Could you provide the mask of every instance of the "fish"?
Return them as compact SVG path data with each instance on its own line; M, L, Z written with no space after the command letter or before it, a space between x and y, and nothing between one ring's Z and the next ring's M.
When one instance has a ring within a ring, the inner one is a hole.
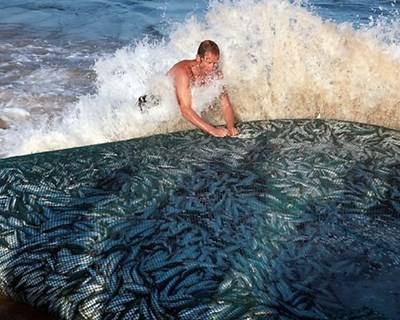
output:
M276 120L240 124L244 136L237 139L218 139L193 131L151 137L0 161L0 291L55 314L63 320L81 319L252 319L263 318L286 319L327 319L350 316L330 286L331 278L340 283L343 277L357 277L393 269L400 264L399 212L400 172L399 158L400 134L386 129L340 121ZM366 313L365 320L373 319Z

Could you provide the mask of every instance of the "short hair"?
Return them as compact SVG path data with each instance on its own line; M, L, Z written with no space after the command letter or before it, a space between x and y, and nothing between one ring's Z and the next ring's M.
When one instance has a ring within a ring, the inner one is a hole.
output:
M197 54L198 55L202 58L203 58L206 52L210 52L214 54L219 56L220 55L220 51L218 45L214 42L211 40L205 40L201 42L198 49Z

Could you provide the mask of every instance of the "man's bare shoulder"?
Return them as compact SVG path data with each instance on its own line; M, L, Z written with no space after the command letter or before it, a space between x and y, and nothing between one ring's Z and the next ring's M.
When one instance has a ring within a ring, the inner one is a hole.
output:
M190 78L192 73L191 70L190 65L191 65L193 61L191 60L182 60L174 65L168 72L168 75L175 77L173 78L180 77L185 77Z

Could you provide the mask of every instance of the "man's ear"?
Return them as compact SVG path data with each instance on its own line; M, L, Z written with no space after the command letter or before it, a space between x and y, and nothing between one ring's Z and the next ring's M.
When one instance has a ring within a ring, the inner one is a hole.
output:
M196 62L200 64L201 60L201 59L199 55L196 55Z

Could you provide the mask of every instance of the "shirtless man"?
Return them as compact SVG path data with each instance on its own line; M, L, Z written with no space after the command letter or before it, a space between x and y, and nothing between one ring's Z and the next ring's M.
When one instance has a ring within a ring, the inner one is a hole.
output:
M235 127L234 120L234 112L226 90L220 95L220 100L226 125L226 128L218 128L208 123L198 114L194 110L192 106L192 100L191 87L204 85L217 78L221 78L222 74L218 67L220 52L216 43L210 40L204 40L199 46L196 58L192 60L184 60L177 63L167 72L174 80L176 95L182 116L191 123L200 129L216 137L236 136L238 131Z

